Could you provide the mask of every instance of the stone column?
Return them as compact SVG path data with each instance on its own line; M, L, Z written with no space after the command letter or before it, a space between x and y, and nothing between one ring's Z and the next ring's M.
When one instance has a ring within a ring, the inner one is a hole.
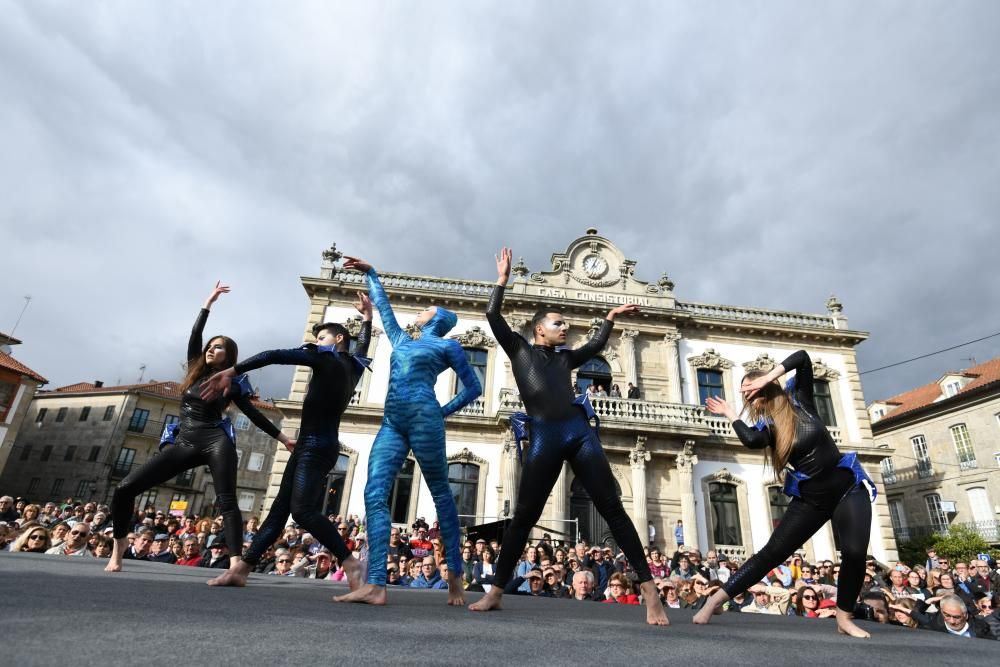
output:
M670 332L665 334L663 340L664 344L668 383L667 390L667 401L671 403L682 403L682 382L679 364L678 347L678 341L682 338L679 332Z
M622 333L620 347L621 351L622 363L625 373L625 381L630 382L634 385L638 385L638 360L636 348L636 339L640 332L636 329L625 329Z
M632 475L632 520L643 544L648 541L647 489L646 482L646 462L651 459L651 455L645 448L646 436L638 435L634 449L629 454L629 458Z
M513 516L517 499L517 493L520 479L520 464L517 453L517 444L513 439L512 433L508 429L503 446L501 486L498 490L501 500L498 513L502 515L504 511L504 504L508 503L508 517Z
M554 485L550 496L552 500L553 511L552 512L553 528L566 533L571 533L573 530L566 530L571 525L566 523L569 492L567 482L568 468L568 464L564 462L558 478ZM572 539L575 540L575 534Z
M683 522L685 542L690 545L700 548L698 538L693 481L693 468L699 460L694 452L695 440L689 440L684 443L683 450L676 455L676 467L678 474L679 493L681 502L681 518ZM668 530L672 538L672 527L668 526Z

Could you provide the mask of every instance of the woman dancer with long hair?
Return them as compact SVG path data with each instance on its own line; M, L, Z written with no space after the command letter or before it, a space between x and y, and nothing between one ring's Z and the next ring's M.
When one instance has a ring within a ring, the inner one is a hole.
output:
M806 351L797 351L769 372L754 371L746 374L741 389L750 419L755 420L755 427L744 423L726 401L713 396L705 400L708 410L731 419L738 438L748 448L765 450L765 457L779 478L784 478L784 492L793 499L767 544L741 567L692 619L695 624L707 624L725 601L744 592L787 558L829 520L837 532L842 553L837 600L837 626L840 633L867 639L869 634L854 623L853 612L865 575L865 557L869 540L874 486L853 452L842 455L818 413L814 398L812 362ZM784 391L776 380L792 369L796 374Z
M225 540L232 550L230 561L232 568L239 564L243 525L236 495L236 472L238 459L235 444L235 432L229 419L223 414L230 402L234 403L256 426L288 447L294 447L294 443L252 405L253 392L245 375L235 381L228 395L205 401L200 396L202 383L213 374L237 364L238 349L235 341L225 336L214 336L203 346L203 332L212 305L220 295L230 291L229 287L218 282L200 311L189 339L187 372L181 384L180 423L165 427L160 446L161 451L146 463L126 476L115 490L111 505L115 541L111 560L104 571L117 572L121 570L136 498L147 490L161 484L187 470L205 465L210 468L218 502L224 519Z

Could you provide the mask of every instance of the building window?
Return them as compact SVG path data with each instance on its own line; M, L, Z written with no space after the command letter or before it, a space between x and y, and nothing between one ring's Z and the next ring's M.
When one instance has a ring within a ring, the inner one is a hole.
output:
M394 484L390 502L392 523L407 523L409 507L414 477L415 463L413 459L408 458L404 462L400 472Z
M466 359L484 390L486 389L486 379L488 363L488 351L480 349L470 348L464 348ZM456 375L456 394L460 393L464 388L462 381Z
M44 463L50 459L53 448L53 445L47 445L43 447L40 460Z
M193 483L196 469L192 468L184 471L175 477L175 484L181 486L190 487Z
M64 461L73 461L77 448L76 444L68 446L64 457Z
M239 469L240 468L244 452L244 450L238 448L236 449L237 459L237 469Z
M58 424L58 422L63 422L68 412L68 407L63 407L59 409L55 420Z
M47 408L41 408L36 415L35 423L42 423L47 413Z
M127 431L143 433L150 413L149 410L137 408L135 408L131 417Z
M81 411L79 419L80 422L86 421L89 417L91 410L91 406L85 406Z
M119 452L118 456L113 466L112 474L116 476L123 477L129 473L132 467L134 461L136 450L131 448L127 448L123 447Z
M333 470L329 474L327 480L327 491L326 496L323 502L323 514L337 514L346 512L347 506L344 500L344 490L346 479L346 474L348 470L350 462L350 458L344 454L339 454L338 458Z
M252 471L258 471L262 470L264 461L264 454L257 452L250 453L247 470Z
M4 421L8 412L13 403L20 385L18 384L2 381L0 381L0 422Z
M885 408L877 408L872 411L872 419L878 419L882 418L885 414Z
M250 428L250 420L246 416L242 414L238 414L234 422L236 430L245 431Z
M603 387L606 392L610 390L612 380L611 367L605 360L599 357L593 357L578 368L576 386L581 393L586 393L589 386L593 384L599 387Z
M946 397L952 397L956 395L960 390L961 386L959 381L953 381L946 384L944 393Z
M949 428L952 436L961 470L977 468L977 463L976 456L966 424L958 424Z
M818 414L826 426L833 427L837 426L830 385L827 381L819 380L814 382L814 400Z
M933 475L933 467L928 455L926 440L923 435L918 435L911 438L911 442L913 450L917 463L917 469L918 477L925 478Z
M20 458L21 461L28 461L29 457L32 450L32 445L28 444L23 446Z
M930 523L935 532L940 533L947 533L949 524L948 518L942 507L940 495L936 494L931 494L925 497L925 502L929 517Z
M713 482L708 485L713 522L713 535L715 545L742 546L743 542L739 513L739 506L736 485L718 482Z
M994 515L992 506L986 489L982 487L975 487L967 490L967 495L972 514L972 518L975 523L976 531L990 542L994 542L998 539L996 535L998 528L997 523L993 519Z
M90 487L91 482L88 480L80 480L76 492L76 497L81 499L85 499L89 498L91 494Z
M890 458L884 458L880 463L882 473L883 481L886 485L896 483L896 479L893 460Z
M176 415L167 415L164 420L164 425L169 426L180 422L180 418Z
M908 530L901 500L889 500L890 519L894 533L897 539L901 541L905 541L909 539Z
M791 502L791 498L787 496L782 492L782 488L778 486L770 486L768 489L770 512L772 527L772 531L777 527L787 510Z
M88 462L95 462L98 460L102 447L100 446L92 446L88 458Z
M448 479L459 517L459 523L463 526L474 525L476 521L476 511L478 494L479 466L468 463L451 463L448 467Z
M37 492L41 479L38 477L33 477L30 481L27 490L27 494L30 496Z
M723 375L721 371L705 369L697 369L697 377L699 396L699 405L704 405L707 398L713 396L725 400L725 392L723 380Z
M115 405L111 405L106 407L103 418L103 421L109 421L113 419L115 411Z
M158 492L157 490L148 490L138 497L136 507L142 509L153 508L155 512L155 503L157 498Z
M61 493L64 482L64 478L59 478L54 480L50 491L50 495L56 496Z
M255 494L247 492L240 492L238 502L238 506L241 511L248 512L253 510L255 498Z

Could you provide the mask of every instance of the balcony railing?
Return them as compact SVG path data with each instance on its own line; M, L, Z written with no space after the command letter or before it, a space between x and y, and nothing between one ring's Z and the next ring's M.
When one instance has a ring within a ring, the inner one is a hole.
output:
M894 528L894 532L897 542L906 542L917 538L924 537L934 534L947 535L953 528L960 527L969 529L981 536L985 540L993 544L1000 543L1000 520L980 521L956 523L945 526L917 525L900 528Z
M747 559L747 547L736 545L727 545L717 544L714 548L720 555L725 554L728 559L744 561Z
M475 399L456 413L456 414L464 416L482 417L485 416L485 408L486 404L485 399L480 397Z
M919 478L925 478L933 476L934 473L933 466L930 461L924 461L922 460L917 462L917 473Z
M355 390L353 393L351 398L349 402L349 406L355 406L359 405L361 401L360 398L360 394L361 394L360 390Z
M960 460L959 463L960 470L969 470L978 468L977 460L973 458L968 460Z

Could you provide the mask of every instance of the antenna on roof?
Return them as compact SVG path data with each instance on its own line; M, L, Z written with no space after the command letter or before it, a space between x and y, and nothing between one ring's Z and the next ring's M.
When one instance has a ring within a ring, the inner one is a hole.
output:
M142 383L144 375L144 373L146 369L147 368L145 364L141 364L139 368L140 373L138 378L136 382L138 383Z
M977 359L973 356L971 356L966 358L962 358L961 361L966 361L970 362L970 366L974 366L978 365Z
M24 296L25 303L13 327L8 335L12 339L16 330L25 312L30 304L32 298L29 294Z

